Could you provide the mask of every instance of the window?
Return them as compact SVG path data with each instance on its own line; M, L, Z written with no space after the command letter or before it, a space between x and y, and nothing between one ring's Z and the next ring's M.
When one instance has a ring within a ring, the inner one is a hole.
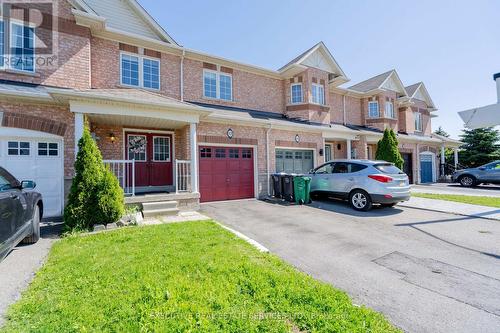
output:
M330 144L325 144L325 161L331 161L332 159L332 145Z
M58 144L56 143L39 142L38 145L38 156L58 156L59 151L58 150Z
M226 158L226 149L222 148L217 148L215 152L215 157L218 158Z
M229 74L216 71L208 70L204 70L203 77L204 97L221 99L230 101L233 99L232 94L232 76Z
M229 149L229 158L235 158L235 159L239 158L239 150L237 149Z
M245 159L251 159L252 157L252 149L242 149L242 158Z
M143 84L145 88L149 88L158 90L160 88L159 71L159 61L155 60L147 59L143 59Z
M322 166L315 170L314 174L329 174L333 173L334 163L329 163Z
M398 168L394 165L390 163L385 163L383 164L378 164L374 165L375 168L383 173L388 174L403 174L403 172Z
M391 102L386 102L385 105L385 114L387 118L390 118L395 119L394 104Z
M130 160L134 159L136 161L146 161L146 153L147 141L146 136L142 135L129 135L128 138L128 159Z
M10 67L16 70L28 72L34 72L35 70L34 62L35 50L34 28L15 23L11 23L10 28L11 28L10 35L10 50L11 56L10 63Z
M201 158L211 158L212 154L212 152L211 148L201 148L200 152Z
M372 101L368 102L368 114L369 118L378 118L379 116L379 106L378 101Z
M324 85L312 84L312 103L324 105L325 104L324 91Z
M232 100L232 77L228 75L222 74L219 75L220 79L220 99L227 100Z
M291 84L291 103L294 104L302 103L303 101L302 85L301 83Z
M170 138L168 137L154 137L153 140L153 153L154 161L162 162L166 162L170 161Z
M422 130L422 114L418 112L416 112L414 113L415 117L415 130L421 132Z
M123 53L121 55L121 84L128 86L148 88L158 90L160 89L160 62L161 61Z
M29 156L30 154L30 143L28 142L8 141L8 155L13 156Z
M121 65L122 69L121 78L121 83L125 85L135 86L139 86L139 58L135 56L131 56L126 54L122 54Z

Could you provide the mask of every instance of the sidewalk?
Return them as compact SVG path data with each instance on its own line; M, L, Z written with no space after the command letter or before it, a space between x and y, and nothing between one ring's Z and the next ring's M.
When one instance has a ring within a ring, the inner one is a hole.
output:
M398 206L420 209L428 210L452 214L468 216L479 218L482 218L500 221L500 208L498 208L460 203L442 200L431 199L415 197L412 197L409 201L401 203Z

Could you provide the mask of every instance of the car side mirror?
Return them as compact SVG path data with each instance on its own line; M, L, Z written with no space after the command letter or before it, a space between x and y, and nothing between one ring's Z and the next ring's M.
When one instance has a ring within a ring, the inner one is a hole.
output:
M313 169L312 168L309 172L309 174L315 174L315 170Z
M478 169L482 171L486 170L486 167L481 167Z
M24 189L34 189L36 186L36 182L31 180L25 180L21 182L21 188Z

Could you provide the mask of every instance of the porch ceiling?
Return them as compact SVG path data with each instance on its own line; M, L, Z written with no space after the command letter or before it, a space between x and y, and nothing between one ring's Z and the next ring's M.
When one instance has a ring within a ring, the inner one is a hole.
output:
M101 124L105 125L114 126L120 126L130 128L143 128L166 129L179 129L184 127L188 125L186 122L157 118L122 115L96 114L87 114L88 117L91 123Z

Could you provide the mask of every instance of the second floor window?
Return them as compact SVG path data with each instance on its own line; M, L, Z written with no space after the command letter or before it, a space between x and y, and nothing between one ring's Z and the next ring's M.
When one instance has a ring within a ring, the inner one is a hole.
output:
M4 37L5 39L4 30L4 25L3 21L0 21L0 68L3 68L4 66L4 58L5 54L4 47Z
M414 113L415 117L415 130L421 132L422 132L422 114L418 112L416 112Z
M291 84L291 103L294 104L302 103L303 101L302 85L301 83Z
M34 28L15 23L11 23L11 58L10 60L11 68L16 70L30 72L34 72L35 68L34 69L35 43Z
M232 76L229 74L211 70L204 70L203 75L203 81L204 97L220 99L230 101L232 100Z
M312 90L311 88L312 96L312 103L324 105L325 104L324 85L312 84Z
M128 86L141 87L158 90L160 89L160 61L158 60L123 53L121 56L121 84Z
M386 102L385 107L385 114L386 118L390 118L395 119L394 104L391 102Z
M380 116L379 111L379 106L378 101L371 101L369 102L368 103L368 117L371 118L377 118Z

